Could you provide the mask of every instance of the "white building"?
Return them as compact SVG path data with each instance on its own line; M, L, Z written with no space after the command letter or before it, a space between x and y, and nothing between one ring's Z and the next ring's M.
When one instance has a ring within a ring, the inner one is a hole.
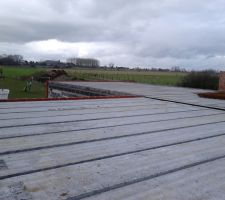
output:
M77 66L86 67L99 67L100 65L100 64L99 60L90 58L71 58L67 59L68 64L69 63L72 63Z

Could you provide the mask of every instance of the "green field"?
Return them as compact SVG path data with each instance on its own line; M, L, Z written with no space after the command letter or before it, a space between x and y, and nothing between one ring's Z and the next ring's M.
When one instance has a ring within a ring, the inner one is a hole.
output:
M33 82L31 91L28 93L23 91L24 88L26 84L26 81L16 80L8 78L4 78L6 79L0 79L0 87L2 88L6 88L10 90L10 94L9 97L10 99L21 98L41 98L45 97L45 89L44 84L37 82Z
M187 73L163 72L155 72L145 71L147 72L140 71L142 72L127 70L122 71L114 70L92 69L82 69L72 69L66 70L72 80L86 81L97 80L103 80L124 81L128 81L142 83L161 85L165 85L174 86L178 85L183 78ZM45 87L43 83L35 82L34 80L30 94L23 91L26 84L26 78L46 69L40 68L11 67L4 67L3 70L4 79L0 79L0 88L5 88L10 89L10 94L9 99L18 98L41 98L45 97Z
M23 91L24 88L26 84L26 80L24 80L24 77L28 77L42 70L42 69L31 68L11 67L4 67L3 70L3 74L5 78L1 78L0 81L0 88L5 88L10 90L9 98L11 99L20 98L41 98L45 97L45 88L43 83L35 82L34 80L32 87L31 92L28 93Z
M68 72L74 79L75 80L103 80L124 81L129 81L134 82L151 84L162 85L176 86L182 79L186 74L186 73L165 72L152 72L148 71L144 72L132 71L128 71L104 70L92 70L82 69L79 69L75 70L68 70Z
M43 70L43 68L33 68L29 67L31 68L25 67L3 67L3 70L4 76L8 78L19 79L24 76L32 76L34 74Z

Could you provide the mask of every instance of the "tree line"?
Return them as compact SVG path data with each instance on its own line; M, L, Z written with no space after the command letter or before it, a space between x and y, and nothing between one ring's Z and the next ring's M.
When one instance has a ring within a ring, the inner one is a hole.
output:
M23 60L23 56L19 55L0 55L0 65L10 65L8 66L15 65L20 65Z

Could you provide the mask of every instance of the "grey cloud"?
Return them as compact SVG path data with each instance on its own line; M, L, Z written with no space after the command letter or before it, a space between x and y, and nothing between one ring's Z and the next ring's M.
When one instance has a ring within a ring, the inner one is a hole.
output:
M0 2L0 7L4 8L0 15L0 52L10 51L4 44L11 44L11 52L15 46L20 46L22 51L29 57L37 58L44 57L40 53L34 52L27 53L25 49L27 43L38 41L43 41L53 39L68 43L77 43L81 42L98 44L102 43L106 43L105 49L97 48L88 54L95 56L101 59L106 63L112 61L119 64L128 66L134 64L148 66L153 65L164 66L183 65L189 67L199 65L202 67L218 66L218 63L222 68L225 54L225 25L224 0L188 0L109 0L34 0L30 1L20 0L4 0ZM60 54L49 52L48 56L59 57Z

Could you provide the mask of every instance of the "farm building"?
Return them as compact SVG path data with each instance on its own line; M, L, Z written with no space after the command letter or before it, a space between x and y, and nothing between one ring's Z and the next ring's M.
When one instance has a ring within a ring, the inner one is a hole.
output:
M88 58L70 58L66 61L69 63L71 63L75 65L75 66L86 67L98 67L100 66L100 62L96 59Z
M0 102L0 200L7 200L21 199L28 200L77 200L81 199L92 200L159 200L163 199L168 200L225 199L225 102L221 100L205 99L198 97L197 93L206 91L201 90L156 86L142 84L115 82L58 82L53 89L59 92L65 91L75 95L73 99L54 101L50 99L45 101L17 102Z

